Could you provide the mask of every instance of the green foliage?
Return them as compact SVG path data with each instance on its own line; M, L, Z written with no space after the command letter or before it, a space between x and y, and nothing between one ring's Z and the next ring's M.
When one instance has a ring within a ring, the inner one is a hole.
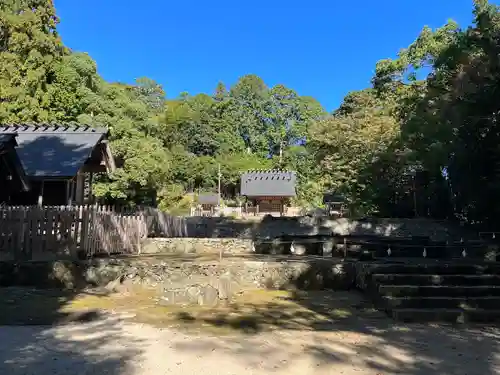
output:
M192 205L194 201L193 195L186 195L185 191L183 186L178 184L169 184L162 187L162 189L158 192L159 208L163 210L171 212L173 214L185 214L189 212Z
M239 174L249 169L265 169L273 167L309 168L300 175L305 182L313 164L311 159L305 164L303 154L291 152L299 144L304 144L307 126L325 112L313 98L303 98L281 84L270 89L257 75L243 76L230 88L219 82L212 96L201 94L193 96L183 92L176 100L166 100L163 87L147 77L139 78L134 84L108 83L98 75L96 63L85 53L74 52L64 47L56 31L58 21L52 0L10 0L0 3L0 123L27 122L76 122L92 126L105 126L110 129L112 150L121 167L111 176L97 176L94 192L109 203L123 203L138 204L157 200L161 207L183 210L190 200L185 198L188 191L214 191L218 185L219 165L221 174L221 188L224 196L233 199L239 194Z
M399 129L398 124L394 117L390 115L390 110L379 100L374 92L370 90L349 94L343 104L333 116L317 122L310 129L311 146L316 149L316 155L321 167L321 184L325 190L338 192L347 196L353 204L369 206L373 203L367 201L367 194L362 193L374 186L366 178L367 171L377 160L399 137ZM364 207L369 213L374 207Z
M493 224L500 211L492 202L500 195L500 131L498 126L500 109L500 14L498 8L484 0L474 1L474 25L462 30L452 21L435 30L425 27L415 41L393 59L385 59L376 64L372 87L348 94L339 108L328 115L316 100L301 95L281 84L269 88L257 75L242 76L231 88L220 82L210 95L181 93L177 99L167 100L163 88L153 80L144 77L131 84L105 82L98 74L96 64L88 54L71 51L64 46L57 32L58 21L52 0L5 0L0 3L0 123L27 122L76 122L93 126L107 126L111 133L111 147L121 166L112 176L98 176L95 193L109 202L139 204L157 201L162 208L178 212L186 211L193 199L193 193L217 190L220 169L222 196L236 201L239 190L239 176L244 170L276 168L295 170L298 177L298 204L303 206L320 205L324 190L334 190L348 197L352 212L399 216L422 214L440 217L455 216L473 223Z
M172 158L169 180L184 187L185 191L217 190L219 167L221 174L221 191L223 195L232 198L239 194L240 174L249 169L289 168L303 167L308 169L306 174L315 169L312 157L307 165L301 160L305 158L299 153L289 152L306 141L307 127L325 112L313 98L302 98L293 91L281 85L269 89L260 78L254 75L243 77L228 90L222 83L218 84L213 97L202 94L194 96L184 95L175 100L166 101L164 113L158 117L156 137L162 140L164 146L169 152ZM293 161L296 154L297 162Z
M310 130L310 144L316 151L317 158L322 167L320 180L324 186L346 193L356 211L377 212L386 215L429 215L439 217L455 217L469 222L493 225L500 211L492 202L500 193L500 152L499 148L500 132L498 125L500 81L499 57L500 9L484 0L476 0L474 6L475 25L463 30L452 21L435 30L425 27L414 43L399 53L397 59L386 59L377 63L372 88L347 95L339 109L330 118L317 122Z
M58 65L62 63L63 56L67 53L56 31L57 19L52 1L32 0L10 0L0 3L0 122L31 121L38 121L42 122L52 120L52 114L47 109L51 103L46 91L50 88Z

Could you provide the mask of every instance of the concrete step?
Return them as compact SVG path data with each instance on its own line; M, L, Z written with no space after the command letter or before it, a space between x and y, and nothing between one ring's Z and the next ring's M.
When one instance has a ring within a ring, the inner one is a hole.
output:
M479 275L465 275L433 274L372 274L372 281L382 284L391 285L413 285L417 286L434 285L466 286L489 285L500 285L500 275L485 274Z
M379 285L377 288L378 293L382 296L403 297L472 297L500 296L500 286L492 285L470 286L434 286L398 285Z
M485 274L500 275L500 263L485 264L472 264L464 262L452 262L448 263L440 262L432 262L416 264L411 264L407 263L381 263L374 266L372 273L381 274L405 274L432 275L436 274L441 275L481 275Z
M496 310L500 311L500 296L474 297L402 297L383 296L381 300L383 306L388 309L461 309L473 309Z
M420 308L418 309L394 309L389 314L396 320L407 322L439 322L462 323L474 322L481 323L487 323L500 322L500 310L468 309L464 309L460 308L456 309L426 309Z

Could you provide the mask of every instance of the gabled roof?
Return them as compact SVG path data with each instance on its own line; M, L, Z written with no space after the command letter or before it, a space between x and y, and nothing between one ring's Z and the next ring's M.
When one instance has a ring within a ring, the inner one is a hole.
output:
M323 196L323 202L324 204L329 203L338 203L345 202L345 197L342 195L335 192L325 192Z
M218 194L212 193L205 193L198 195L197 200L197 202L200 204L211 205L216 205L219 203L219 199Z
M295 188L296 182L296 174L292 171L268 170L259 170L255 171L249 171L241 175L241 195L252 197L272 196L287 197L294 197L296 194Z
M31 177L73 177L89 158L94 148L107 137L108 131L104 128L92 128L88 126L68 125L23 125L15 124L6 126L0 126L0 134L17 134L17 152L27 175Z

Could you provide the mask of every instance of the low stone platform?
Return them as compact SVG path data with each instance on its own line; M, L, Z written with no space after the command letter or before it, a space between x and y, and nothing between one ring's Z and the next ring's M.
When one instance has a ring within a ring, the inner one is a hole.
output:
M164 286L162 292L162 296L160 300L160 304L165 305L191 305L214 306L222 302L226 302L230 300L236 292L240 291L240 286L231 273L227 273L218 277L199 277L198 280L194 279L173 281Z
M355 276L353 263L331 258L311 257L302 257L295 259L288 256L228 256L222 259L215 254L201 255L172 255L96 259L85 261L28 262L19 263L0 262L0 286L28 286L42 288L78 289L88 287L105 287L112 283L113 288L122 283L131 283L163 289L163 303L170 304L174 303L211 305L230 299L233 294L246 289L301 289L312 290L327 289L346 290L354 285Z
M141 250L141 254L203 254L212 253L237 254L249 254L253 252L253 242L251 239L229 238L190 238L147 238L142 241Z

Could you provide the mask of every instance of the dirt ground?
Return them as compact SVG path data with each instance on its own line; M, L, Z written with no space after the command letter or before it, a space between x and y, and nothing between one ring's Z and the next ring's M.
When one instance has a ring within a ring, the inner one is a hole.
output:
M214 308L158 307L154 291L134 290L110 295L90 290L75 294L12 288L0 289L0 324L6 324L0 327L0 374L41 374L62 375L89 374L138 375L183 374L289 374L310 374L379 375L396 374L425 375L429 374L478 375L500 374L500 329L494 327L430 325L403 325L395 323L376 311L355 292L320 292L296 293L280 291L249 291L238 296L231 304Z

